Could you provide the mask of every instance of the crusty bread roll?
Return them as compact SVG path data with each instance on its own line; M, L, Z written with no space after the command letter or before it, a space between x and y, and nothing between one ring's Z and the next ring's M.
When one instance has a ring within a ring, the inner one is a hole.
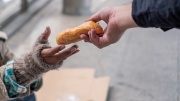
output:
M70 28L63 31L57 35L56 40L57 44L64 44L64 45L76 42L82 40L80 37L81 34L88 34L88 33L91 29L95 29L96 33L98 34L102 34L103 32L103 31L102 27L98 24L92 21L87 21L89 22L86 22L74 28Z

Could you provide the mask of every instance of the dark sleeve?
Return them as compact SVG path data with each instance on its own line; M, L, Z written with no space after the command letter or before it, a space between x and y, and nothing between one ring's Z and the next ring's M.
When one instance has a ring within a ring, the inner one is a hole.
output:
M180 28L180 0L133 0L132 7L132 16L137 25L139 25L141 27L151 27L162 28L163 30L167 30L173 28Z

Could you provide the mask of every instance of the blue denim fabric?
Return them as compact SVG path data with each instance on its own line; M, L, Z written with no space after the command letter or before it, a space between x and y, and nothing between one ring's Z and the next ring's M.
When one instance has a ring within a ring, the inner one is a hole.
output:
M10 101L36 101L36 98L34 93L32 93L32 94L23 98L19 98L11 100L7 100Z

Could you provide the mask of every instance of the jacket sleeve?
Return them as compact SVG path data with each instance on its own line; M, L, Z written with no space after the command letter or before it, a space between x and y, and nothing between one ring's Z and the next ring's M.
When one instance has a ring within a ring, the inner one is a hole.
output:
M40 90L38 89L40 88L42 84L42 80L41 79L37 80L33 83L31 85L25 86L27 87L18 84L15 78L15 76L13 72L12 62L7 64L0 67L0 101L9 100L14 99L20 97L24 97L29 95L34 91Z
M3 78L5 70L5 66L1 66L0 69L0 101L3 100L9 100L10 99L8 95L8 91L7 93L6 87L3 81Z
M1 89L0 90L0 100L5 99L5 100L18 97L22 97L26 96L35 91L37 91L41 88L42 84L42 80L41 79L37 80L29 86L28 87L24 87L20 85L16 82L15 83L15 79L14 81L13 78L12 74L14 73L10 72L14 70L11 70L7 64L12 61L13 56L11 52L6 43L7 37L5 33L1 32L0 33L0 65L5 65L0 67L0 75L1 73L0 85ZM26 93L22 93L19 91L23 89L26 89L27 92ZM18 91L17 89L18 87Z
M11 67L10 64L7 65L4 65L0 67L0 101L4 100L7 101L5 100L10 100L18 97L22 97L30 95L31 92L30 87L31 86L28 86L24 87L16 83L14 79L15 78L13 74L12 69L9 68Z
M180 0L133 0L132 5L132 16L137 25L139 25L141 27L150 27L163 28L161 29L165 30L173 28L180 28Z

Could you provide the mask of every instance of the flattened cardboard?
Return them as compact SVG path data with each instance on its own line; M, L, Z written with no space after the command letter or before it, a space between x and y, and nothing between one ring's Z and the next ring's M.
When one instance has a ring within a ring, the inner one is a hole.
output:
M92 101L106 101L108 90L110 79L109 77L99 77L95 79L94 78L93 84L91 90L91 92L89 96L89 99L92 99Z
M49 80L44 81L44 85L42 89L38 92L37 93L37 101L55 101L59 100L61 101L63 96L69 96L73 95L78 99L80 99L77 101L86 101L88 97L90 89L91 89L93 78L91 79L63 79L64 80L60 79L60 80L55 82L52 84L48 84ZM59 82L62 81L64 82Z
M94 74L95 70L91 68L81 69L83 68L78 68L74 69L62 69L58 71L52 71L48 73L44 76L44 82L43 86L40 91L39 91L36 93L37 97L37 101L106 101L103 99L106 99L107 91L109 83L109 78L107 77L94 78ZM69 98L69 100L66 99Z

